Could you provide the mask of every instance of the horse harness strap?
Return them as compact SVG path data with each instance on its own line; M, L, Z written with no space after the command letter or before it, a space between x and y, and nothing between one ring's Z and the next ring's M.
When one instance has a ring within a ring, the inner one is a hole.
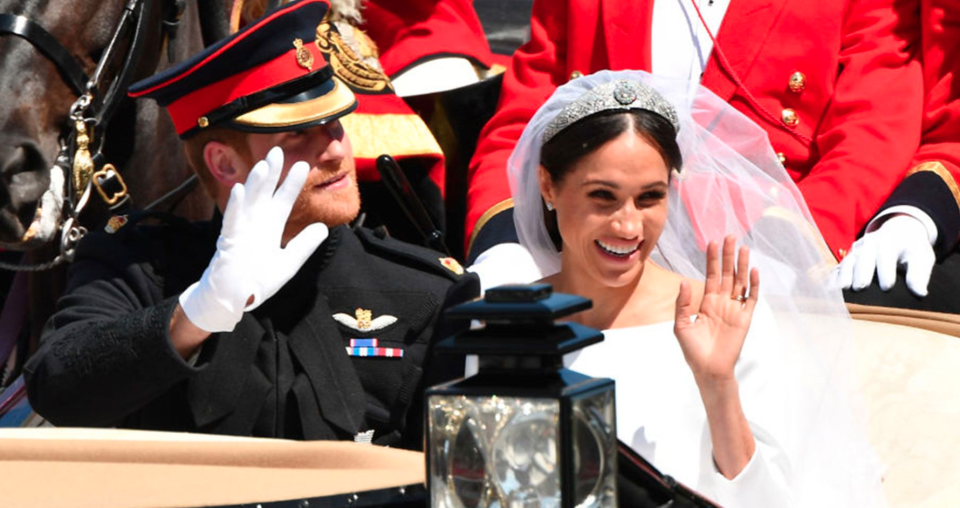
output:
M78 96L86 92L86 85L89 79L79 63L59 41L40 25L23 16L8 14L0 14L0 35L8 34L19 36L30 43L55 64L63 79Z
M64 197L64 210L68 216L61 225L61 253L55 260L35 266L0 267L21 270L42 270L71 259L74 248L86 230L79 225L78 216L94 188L112 211L128 204L129 198L126 185L117 169L111 164L105 162L100 150L103 143L102 136L94 137L98 128L103 132L124 98L143 51L148 31L147 22L154 5L154 0L128 0L108 45L98 61L92 77L86 74L78 60L51 34L39 24L23 16L4 13L0 15L0 35L13 35L23 38L53 63L64 81L79 97L70 110L70 123L62 136L61 149L55 163L64 173L67 191ZM170 9L165 2L160 26L164 40L175 35L186 6L185 0L172 0ZM113 62L119 45L132 28L130 44L117 75L101 98L98 89L105 70Z
M97 89L104 70L114 58L118 45L133 22L133 33L130 45L119 72L100 102L100 108L92 118L93 126L106 126L112 118L123 98L132 79L137 62L142 54L147 31L145 26L150 8L153 0L129 0L107 48L98 62L93 76L87 84L87 94ZM114 210L128 203L129 199L128 189L119 171L111 164L103 164L102 157L98 150L97 154L91 158L92 165L83 176L83 184L74 187L79 194L90 183L109 208ZM77 177L77 164L75 158L73 174ZM76 155L80 155L80 149Z
M92 77L84 72L82 66L58 40L39 24L23 16L10 14L0 14L0 35L9 34L21 37L38 49L41 53L54 63L65 82L80 98L85 95L89 97L85 103L75 105L75 109L87 109L100 110L88 120L97 125L105 124L110 120L133 77L134 68L142 53L144 40L146 36L146 13L150 8L153 0L129 0L106 49L98 62ZM98 100L94 92L99 85L105 69L112 61L117 47L131 23L135 23L133 37L119 74L113 82L102 100ZM164 26L176 27L177 21L169 22L165 20ZM178 6L176 16L182 15L182 11Z

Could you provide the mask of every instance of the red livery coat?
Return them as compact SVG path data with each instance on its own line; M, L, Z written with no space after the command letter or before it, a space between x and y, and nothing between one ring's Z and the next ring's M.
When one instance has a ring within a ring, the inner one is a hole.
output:
M922 54L926 99L925 113L923 119L924 131L921 146L914 159L916 163L939 160L953 176L960 175L960 4L950 0L922 0Z
M701 82L763 127L806 199L810 210L834 255L841 258L858 233L899 182L919 143L923 91L920 64L915 58L918 29L916 0L827 0L810 2L798 0L732 0L717 36L717 46L726 57L724 64L714 49ZM467 230L471 243L487 220L507 206L510 195L505 169L506 162L527 121L556 88L578 73L587 74L605 69L651 69L652 1L538 0L534 3L530 42L517 51L506 74L497 112L485 128L470 168ZM802 73L802 90L794 91L787 84L796 73ZM790 125L793 116L800 122Z
M419 63L434 58L449 56L466 57L479 67L490 68L492 57L483 28L470 0L370 0L364 3L364 22L363 27L381 50L380 61L387 75L393 77Z

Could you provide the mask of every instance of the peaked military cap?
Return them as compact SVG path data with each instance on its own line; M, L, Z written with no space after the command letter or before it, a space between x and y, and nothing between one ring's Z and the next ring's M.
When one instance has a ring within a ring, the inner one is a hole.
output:
M185 139L208 127L219 125L243 131L264 133L288 131L323 124L353 111L357 104L353 92L338 79L315 43L317 28L330 7L328 0L299 0L280 7L185 61L163 72L134 84L129 91L130 97L151 97L167 109L181 138Z

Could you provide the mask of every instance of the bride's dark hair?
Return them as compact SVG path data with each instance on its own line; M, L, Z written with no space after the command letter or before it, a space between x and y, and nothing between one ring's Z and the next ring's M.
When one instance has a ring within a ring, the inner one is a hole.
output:
M668 168L680 170L682 165L682 155L676 140L677 132L671 123L661 115L649 111L636 109L623 111L609 110L592 115L579 120L554 136L542 146L540 154L540 164L545 168L554 184L560 184L578 161L624 133L631 130L652 145L660 154ZM556 215L544 207L543 215L547 231L559 252L562 243L557 224Z

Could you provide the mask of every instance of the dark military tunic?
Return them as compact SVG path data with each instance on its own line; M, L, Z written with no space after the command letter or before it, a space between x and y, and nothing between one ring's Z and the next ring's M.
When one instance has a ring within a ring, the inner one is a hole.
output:
M458 276L440 254L347 226L331 229L330 235L290 282L259 308L245 314L233 332L212 334L193 363L183 360L172 347L168 328L181 291L200 278L214 252L220 224L176 222L159 226L127 225L113 234L90 234L81 244L70 273L68 288L43 334L40 349L25 368L29 399L35 410L56 425L102 426L304 439L349 439L372 430L375 444L421 448L422 418L419 397L424 385L462 374L462 361L440 357L426 380L423 371L432 342L464 325L438 319L443 307L475 296L479 288L473 275ZM379 346L402 351L402 357L361 357L348 355L351 339L377 338ZM377 325L355 324L350 318L367 311Z

